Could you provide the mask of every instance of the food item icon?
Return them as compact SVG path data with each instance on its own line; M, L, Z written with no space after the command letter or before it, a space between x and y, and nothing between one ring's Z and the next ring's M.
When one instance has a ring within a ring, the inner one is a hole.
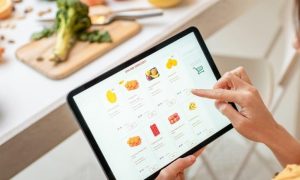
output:
M195 102L191 102L189 105L189 110L194 110L198 107L197 106Z
M122 85L124 82L124 80L120 80L122 81L119 81L119 85Z
M171 58L168 59L166 66L167 69L171 69L172 67L177 66L177 60L171 57Z
M106 93L106 97L109 102L111 103L115 103L117 100L116 92L115 94L112 90L108 90Z
M150 81L159 77L160 75L156 67L153 68L147 71L146 72L145 74L148 81Z
M171 125L172 124L173 124L180 120L180 115L179 117L178 113L174 113L174 114L168 117L168 119Z
M158 136L160 133L159 129L158 129L156 124L152 124L150 127L151 130L154 136Z
M126 89L129 91L137 89L139 86L139 84L137 80L130 80L132 81L127 81L125 85Z
M135 147L140 145L141 144L141 140L140 136L133 136L135 137L130 137L127 142L127 144L131 147Z

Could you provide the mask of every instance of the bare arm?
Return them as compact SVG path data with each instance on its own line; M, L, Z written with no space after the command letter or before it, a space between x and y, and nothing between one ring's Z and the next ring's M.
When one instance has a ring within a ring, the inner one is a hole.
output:
M277 158L282 165L282 166L286 166L288 164L300 164L300 143L294 138L281 126L280 125L276 131L275 129L269 140L265 141L264 143L270 148Z

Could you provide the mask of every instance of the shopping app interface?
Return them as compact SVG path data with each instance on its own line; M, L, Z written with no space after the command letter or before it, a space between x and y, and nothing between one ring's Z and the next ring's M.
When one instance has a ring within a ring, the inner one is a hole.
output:
M93 86L74 97L76 103L101 150L114 174L117 179L144 179L187 151L226 126L230 123L226 118L217 111L214 105L214 101L198 97L191 93L191 89L196 88L212 88L216 81L216 79L199 45L194 33L190 33L160 50L152 54L112 76Z

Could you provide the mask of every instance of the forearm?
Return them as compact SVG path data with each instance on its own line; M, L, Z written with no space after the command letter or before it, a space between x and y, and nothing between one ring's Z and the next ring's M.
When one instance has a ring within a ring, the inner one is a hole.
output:
M264 142L272 151L277 158L281 164L282 166L286 166L288 164L300 164L300 143L285 130L282 126L278 125L276 129L272 131L272 134L269 139Z

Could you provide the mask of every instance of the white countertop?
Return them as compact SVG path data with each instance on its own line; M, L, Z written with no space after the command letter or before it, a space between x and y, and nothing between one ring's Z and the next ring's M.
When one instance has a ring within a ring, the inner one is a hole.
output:
M85 82L97 76L112 67L127 60L131 56L135 55L143 49L147 48L169 34L175 29L183 25L194 17L202 12L209 7L217 3L220 0L186 0L184 4L175 8L165 10L164 16L147 19L139 21L143 27L142 31L137 35L78 71L74 74L67 78L62 80L50 80L16 59L14 53L18 47L28 41L31 34L41 28L41 25L34 21L37 11L42 9L46 9L49 3L36 0L26 0L21 4L16 6L17 10L32 6L34 10L27 18L19 22L14 30L1 29L0 35L4 35L8 38L13 39L17 42L14 44L3 43L6 49L5 56L6 62L0 65L0 145L2 144L65 102L65 99L68 92ZM109 1L112 8L117 9L129 7L147 7L151 5L146 2L148 1L136 0L135 1L123 2ZM0 22L2 24L7 22Z

